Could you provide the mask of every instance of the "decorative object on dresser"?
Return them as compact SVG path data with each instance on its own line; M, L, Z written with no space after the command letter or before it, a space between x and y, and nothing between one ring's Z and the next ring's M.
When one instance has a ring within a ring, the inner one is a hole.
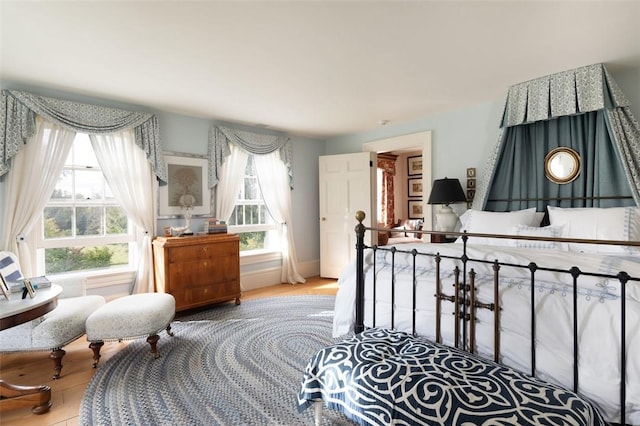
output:
M175 297L176 311L181 311L235 299L235 304L240 304L240 295L239 238L236 234L217 234L213 235L200 235L180 237L158 237L153 242L155 285L156 291L169 293Z
M440 204L441 206L436 216L436 230L445 232L449 231L453 231L459 218L448 204L463 202L467 201L466 196L458 179L445 178L435 180L428 200L428 204Z

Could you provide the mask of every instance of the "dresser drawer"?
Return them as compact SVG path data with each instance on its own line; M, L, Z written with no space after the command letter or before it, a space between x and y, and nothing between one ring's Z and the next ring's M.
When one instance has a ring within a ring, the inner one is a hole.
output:
M226 255L231 252L233 254L235 244L230 242L224 242L216 244L200 244L192 246L175 247L169 249L169 263L177 263L199 259L205 260L208 259L214 259L218 257Z

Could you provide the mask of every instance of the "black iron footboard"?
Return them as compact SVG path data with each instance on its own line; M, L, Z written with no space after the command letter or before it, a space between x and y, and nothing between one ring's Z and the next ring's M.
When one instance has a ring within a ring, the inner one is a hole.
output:
M355 333L361 333L365 328L365 257L369 250L372 254L372 269L376 270L376 252L383 251L391 253L391 260L395 258L396 253L410 254L413 258L413 333L416 334L416 259L422 256L431 257L435 263L436 281L434 299L435 307L435 339L439 344L442 340L441 317L443 303L454 303L454 341L457 348L473 353L476 347L476 313L480 308L492 311L494 336L493 341L493 361L500 362L501 355L501 312L503 308L500 304L501 267L508 267L528 270L531 285L530 304L530 328L531 364L529 374L536 377L536 275L543 271L566 274L571 277L573 284L572 308L573 350L573 391L578 392L580 377L579 365L580 349L579 345L578 284L580 278L587 276L615 280L618 286L620 317L620 338L621 346L619 351L620 377L619 399L622 424L625 424L627 393L627 358L626 289L629 282L640 282L640 277L633 277L622 271L616 274L606 274L581 270L573 265L565 269L550 268L533 262L521 265L501 261L497 259L491 261L469 257L467 243L468 237L513 238L534 240L602 244L620 244L640 247L640 242L604 242L592 240L562 239L554 239L539 237L516 237L505 235L454 233L447 232L447 236L454 235L462 238L459 256L445 256L438 253L421 253L416 249L404 250L398 246L366 246L365 241L365 231L383 231L383 229L366 227L363 223L365 216L363 212L357 212L356 217L358 223L355 229L357 235L356 248L356 282ZM473 266L477 264L487 264L493 271L493 300L478 300L476 293L476 273ZM462 266L453 271L452 292L448 292L441 278L440 263L445 258L456 260ZM371 327L376 326L376 293L375 273L373 273L373 315ZM392 260L391 306L395 305L394 281L395 277L395 267ZM424 234L443 234L435 231L415 231ZM391 329L395 327L393 309L391 315Z

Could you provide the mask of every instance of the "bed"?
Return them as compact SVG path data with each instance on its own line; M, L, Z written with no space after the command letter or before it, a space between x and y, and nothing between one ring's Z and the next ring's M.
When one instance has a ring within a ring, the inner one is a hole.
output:
M452 346L489 363L496 363L551 386L560 386L582 401L590 402L607 422L640 425L640 357L632 354L640 354L640 242L640 211L634 207L603 209L563 209L550 207L549 212L550 225L540 228L530 209L500 214L472 211L463 222L467 229L484 231L462 233L455 243L445 244L424 243L379 247L358 246L358 259L341 273L335 309L334 337L348 336L373 327L377 330L395 330L437 345ZM351 384L328 381L343 388L342 400L319 384L317 373L325 369L324 360L315 359L307 368L299 403L303 407L322 398L328 406L356 413L360 411L345 403ZM598 424L597 416L585 415L583 424ZM510 233L489 233L509 226ZM360 232L376 230L359 225ZM351 373L341 373L338 377L351 377Z

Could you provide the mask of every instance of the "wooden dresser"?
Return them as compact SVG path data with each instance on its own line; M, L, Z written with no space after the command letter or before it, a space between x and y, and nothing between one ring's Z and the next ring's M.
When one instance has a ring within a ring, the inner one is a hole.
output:
M172 294L176 302L176 311L184 310L235 299L235 304L240 304L239 236L233 234L219 234L176 237L158 237L153 241L154 271L156 291Z

